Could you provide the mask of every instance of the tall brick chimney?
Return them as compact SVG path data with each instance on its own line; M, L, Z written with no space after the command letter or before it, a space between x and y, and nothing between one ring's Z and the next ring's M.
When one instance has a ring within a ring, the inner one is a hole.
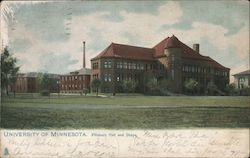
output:
M85 59L85 41L83 41L83 68L87 67L86 66Z
M193 44L193 50L195 50L198 54L199 52L199 44Z

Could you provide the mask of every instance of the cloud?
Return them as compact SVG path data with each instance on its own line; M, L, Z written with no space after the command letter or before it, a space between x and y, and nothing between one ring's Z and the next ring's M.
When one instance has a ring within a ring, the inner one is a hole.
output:
M21 16L14 32L9 32L9 36L14 44L20 44L14 48L20 52L15 54L23 63L22 71L30 71L45 70L46 64L50 64L49 59L50 55L57 64L61 66L61 70L55 65L51 71L56 71L60 73L62 69L66 71L70 70L79 69L82 65L82 40L86 41L87 67L90 67L90 59L99 53L112 42L149 47L152 47L163 39L174 34L182 41L190 45L194 43L200 43L202 53L216 59L219 63L233 67L235 62L227 60L235 56L245 59L249 52L249 27L248 20L242 23L236 7L232 13L226 11L232 15L236 14L237 20L231 21L230 18L224 20L228 21L222 25L216 21L221 18L226 18L222 11L219 18L209 16L202 14L197 17L192 12L192 16L186 13L185 6L179 5L184 2L176 1L169 1L165 2L161 2L158 8L154 6L155 10L148 10L150 7L145 8L140 11L133 10L125 9L119 5L115 12L107 7L108 2L102 2L105 6L97 10L100 5L99 2L98 8L95 2L85 2L86 6L90 3L96 10L91 11L91 7L85 6L87 8L71 5L72 11L72 17L64 17L67 12L65 5L60 5L53 10L54 5L45 5L50 8L45 9L42 7L32 8L35 6L30 6L30 9L25 8L22 11L31 9L35 14L25 13L33 19L28 22L25 21L27 17ZM45 11L48 18L45 23L40 23L36 17L45 15L41 12ZM22 46L22 42L31 43L28 47ZM232 23L240 23L240 27L234 27ZM188 27L174 27L179 25L188 25ZM68 36L65 39L65 31L67 27ZM189 5L186 9L191 10L192 5ZM223 10L223 5L217 8ZM229 51L232 47L235 52ZM32 29L27 29L28 25ZM232 28L238 28L232 31ZM133 8L132 4L129 8ZM31 22L35 24L29 25ZM53 16L53 18L48 17ZM59 60L54 59L59 58Z
M77 63L77 60L71 59L71 56L68 54L56 54L52 52L49 53L41 54L40 57L42 59L40 63L40 67L39 71L44 72L49 72L47 71L54 73L61 73L59 74L65 73L71 70L70 69L68 66Z

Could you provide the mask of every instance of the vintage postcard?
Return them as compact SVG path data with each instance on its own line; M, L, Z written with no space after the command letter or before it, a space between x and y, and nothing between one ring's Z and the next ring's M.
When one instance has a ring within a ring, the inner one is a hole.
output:
M250 61L249 38L249 0L223 0L217 1L189 0L183 1L179 0L113 1L7 1L1 1L1 110L0 157L7 158L31 158L130 157L138 158L159 157L194 158L198 157L225 158L249 158L250 96Z

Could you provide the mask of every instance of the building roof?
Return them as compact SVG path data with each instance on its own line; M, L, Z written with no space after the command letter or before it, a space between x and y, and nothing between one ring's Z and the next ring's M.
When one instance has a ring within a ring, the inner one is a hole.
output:
M232 75L234 76L237 76L250 75L250 69L245 71Z
M183 51L182 56L183 58L194 59L200 60L213 66L217 68L228 70L230 69L228 68L223 66L211 58L207 56L204 56L199 53L180 41L175 35L166 38L160 42L152 48L139 47L121 44L112 43L98 55L90 60L94 60L107 57L120 58L132 59L143 60L154 60L158 57L165 56L164 51L167 48L181 48Z
M158 57L165 56L164 52L165 48L181 48L183 51L182 56L183 58L194 59L202 60L202 61L211 65L217 68L224 69L230 70L229 69L229 68L223 66L208 56L204 56L202 55L198 52L188 46L179 40L178 39L178 38L173 35L172 37L168 37L163 40L153 47L155 50L155 57Z
M48 73L36 72L29 72L27 73L20 73L19 72L18 77L20 77L35 78L40 77L45 74L48 74L49 78L57 78L60 76L57 74Z
M100 54L90 60L93 60L101 58L109 57L118 58L122 58L138 60L155 60L154 57L154 49L150 48L139 47L135 46L120 44L115 43L111 43L107 48L103 50Z
M81 69L67 73L68 74L63 74L66 75L91 75L91 69L87 68L81 68Z

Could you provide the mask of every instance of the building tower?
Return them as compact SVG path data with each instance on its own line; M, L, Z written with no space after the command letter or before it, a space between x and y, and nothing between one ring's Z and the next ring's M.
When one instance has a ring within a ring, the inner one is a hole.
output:
M166 60L168 61L166 61L168 69L168 74L169 78L168 79L171 84L169 88L171 89L171 91L178 93L182 91L182 85L180 84L182 79L182 62L181 57L182 51L180 47L180 43L178 39L173 35L172 37L168 38L165 50Z

